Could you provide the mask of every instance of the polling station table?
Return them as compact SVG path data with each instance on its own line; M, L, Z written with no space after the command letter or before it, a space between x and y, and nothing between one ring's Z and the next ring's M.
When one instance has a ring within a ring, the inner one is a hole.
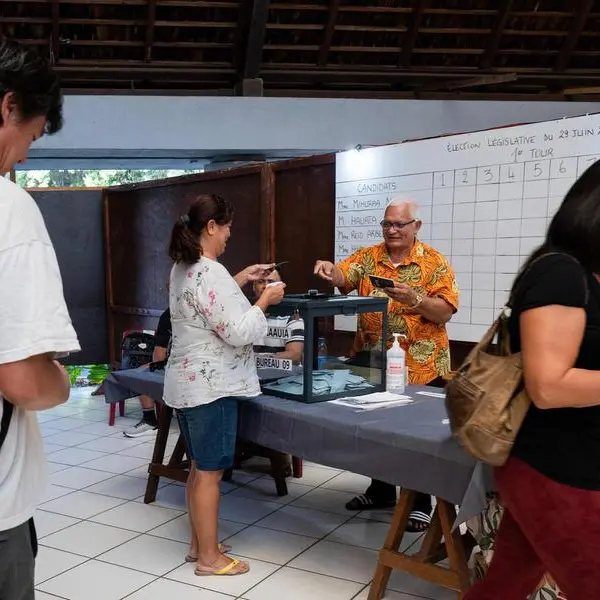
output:
M304 458L317 463L379 479L403 487L384 546L380 552L369 600L378 600L383 597L393 567L456 591L460 599L470 584L467 553L456 524L480 513L486 505L486 494L492 487L491 472L464 452L451 437L440 389L411 385L406 391L415 401L411 404L367 411L361 411L329 402L309 404L264 395L241 402L238 435L253 443ZM157 399L162 398L164 373L140 369L112 372L104 383L107 402L112 403L143 393ZM411 556L398 552L417 490L436 496L437 505L429 528L417 553ZM162 465L173 410L163 405L161 411L153 461L149 468L149 488L157 486L159 476L170 476L169 465ZM181 435L174 452L183 455L184 447ZM447 556L450 567L437 564ZM460 505L458 517L454 505Z

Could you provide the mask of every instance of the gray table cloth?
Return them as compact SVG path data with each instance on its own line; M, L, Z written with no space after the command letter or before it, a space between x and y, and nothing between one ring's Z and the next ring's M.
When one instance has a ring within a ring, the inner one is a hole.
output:
M468 455L459 447L450 434L443 398L424 395L418 392L431 392L439 395L440 390L423 386L408 386L406 393L414 399L413 404L363 411L327 402L310 404L264 395L240 403L239 435L247 440L321 464L368 476L403 487L437 496L460 506L459 523L478 514L486 507L486 492L493 490L491 470ZM139 369L112 372L104 383L106 401L112 403L143 393L161 401L165 373Z

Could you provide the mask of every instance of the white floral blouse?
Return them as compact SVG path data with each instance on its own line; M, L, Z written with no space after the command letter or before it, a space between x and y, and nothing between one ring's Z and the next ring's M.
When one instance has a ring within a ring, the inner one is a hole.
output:
M263 312L257 307L252 307L229 272L217 262L204 257L194 265L176 264L171 271L170 284L170 306L172 325L172 347L165 374L164 401L173 408L187 408L209 403L224 397L253 397L261 394L252 346L267 334L267 321Z

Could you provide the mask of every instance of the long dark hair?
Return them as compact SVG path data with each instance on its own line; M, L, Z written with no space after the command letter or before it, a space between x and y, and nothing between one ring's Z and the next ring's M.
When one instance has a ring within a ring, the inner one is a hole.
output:
M198 196L192 203L187 211L175 223L172 230L168 253L171 259L176 263L181 262L188 264L193 264L201 258L203 252L200 242L200 236L210 221L214 220L217 225L226 225L232 222L233 216L233 207L229 201L215 194Z
M595 161L571 187L558 210L551 221L544 241L541 246L534 251L531 256L527 259L513 285L513 292L531 262L537 258L550 252L561 252L572 256L577 259L584 269L589 272L600 273L600 161Z

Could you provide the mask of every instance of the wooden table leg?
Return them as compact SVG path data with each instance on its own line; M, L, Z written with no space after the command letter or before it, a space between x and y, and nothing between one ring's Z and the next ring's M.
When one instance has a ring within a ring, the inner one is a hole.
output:
M448 555L451 570L457 575L460 588L460 592L465 592L471 585L470 575L468 567L468 556L466 556L465 548L462 536L458 527L453 530L452 528L457 516L456 510L454 505L442 500L438 499L437 511L439 511L441 526ZM462 598L462 593L459 593L459 599Z
M178 465L182 463L184 455L189 455L187 452L187 447L184 436L180 434L172 453L171 457L168 464L170 466Z
M149 473L144 500L145 503L155 502L160 476L154 474L152 468L154 464L163 464L169 433L173 410L170 406L163 405L158 422L158 428L153 453L151 465L149 467Z
M277 495L281 497L287 495L288 493L286 478L286 471L288 467L288 456L283 453L275 451L271 451L269 456L271 467L271 473L275 482Z
M431 521L430 525L425 535L423 542L419 551L415 556L423 561L432 563L439 562L446 557L439 559L438 556L443 535L439 512L436 505Z
M384 545L380 553L380 557L370 589L368 600L381 600L385 594L391 573L392 567L387 565L381 558L381 554L385 552L397 552L404 536L405 531L416 497L416 493L412 491L403 489L400 496Z
M470 575L468 567L468 555L459 529L453 530L456 514L455 506L438 497L437 504L430 527L425 535L420 549L416 554L410 555L399 551L405 528L414 503L415 493L403 489L384 545L379 554L378 563L367 600L381 600L384 596L392 569L396 569L457 592L457 599L461 600L470 586ZM449 568L437 564L446 554L449 560ZM440 550L443 536L445 553Z

